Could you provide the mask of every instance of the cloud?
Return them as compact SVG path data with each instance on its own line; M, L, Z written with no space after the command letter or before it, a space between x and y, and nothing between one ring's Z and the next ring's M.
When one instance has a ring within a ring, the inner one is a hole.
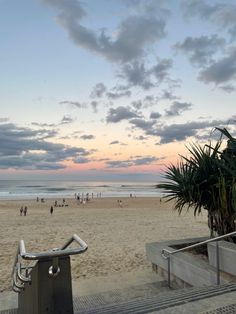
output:
M136 109L141 109L143 106L143 102L140 100L136 100L138 101L132 101L131 105Z
M19 127L12 123L0 124L0 140L1 144L0 159L0 168L5 169L13 168L14 169L49 170L62 169L66 167L63 162L66 160L71 160L74 158L91 154L92 152L81 147L73 147L62 144L49 142L41 138L48 136L48 130L34 130L29 128Z
M144 157L140 157L136 158L132 157L130 159L124 160L111 160L106 162L108 168L126 168L134 166L140 166L153 164L155 162L164 158L159 158L152 156L142 156Z
M0 123L4 123L9 121L9 119L7 118L0 118Z
M204 69L200 71L199 77L199 81L200 80L206 83L215 83L216 85L232 81L236 78L236 47L230 49L227 56L223 57L217 61L213 62L211 65Z
M115 140L111 142L110 141L109 145L113 145L121 143L117 140Z
M162 115L158 112L151 112L150 117L150 119L159 119Z
M132 107L133 107L137 110L141 109L142 108L146 108L151 107L157 104L158 102L158 97L156 97L153 95L147 95L142 99L136 100L131 102Z
M154 96L155 95L146 95L144 99L144 102L150 102L148 103L153 102L156 100Z
M222 90L228 93L231 93L236 91L236 87L232 85L228 84L230 85L225 85L220 87Z
M73 159L74 163L79 164L83 164L91 162L90 161L88 158L84 157L75 157L77 158Z
M169 71L172 67L173 63L171 59L160 59L156 64L148 68L146 68L145 62L136 60L129 63L124 64L121 69L117 76L127 81L127 88L132 87L140 87L144 89L144 90L148 90L156 86L158 86L163 82L169 77Z
M178 116L183 112L187 110L190 110L192 106L192 105L193 104L189 103L182 102L176 101L175 100L168 110L165 110L166 114L166 116Z
M151 164L156 161L160 159L155 157L150 157L151 156L147 157L142 157L135 159L132 161L134 165L147 165Z
M110 108L106 118L106 120L109 124L110 122L115 123L119 122L123 120L128 120L132 118L138 117L138 115L136 112L132 111L132 109L128 107L120 106L115 109L111 108Z
M225 39L221 38L216 35L212 35L211 37L207 36L202 36L194 38L192 37L187 37L182 43L178 43L174 46L177 51L185 53L189 56L190 61L195 65L202 67L207 64L209 64L212 60L212 56L219 50L217 49L222 49L224 44L225 44Z
M227 30L233 41L236 37L236 5L234 4L222 2L214 3L210 2L209 5L207 1L199 0L185 0L183 6L184 14L188 17L192 17L196 16L202 18L200 19L210 21L213 23L221 30Z
M35 126L42 127L54 127L57 125L55 124L41 123L33 122L30 124Z
M129 160L119 161L111 160L113 161L107 161L106 164L108 168L124 168L131 167L132 165L132 164Z
M58 22L66 31L75 44L79 46L101 55L111 61L118 62L128 62L143 55L146 47L151 45L161 39L165 36L165 24L164 19L151 14L135 14L124 19L120 24L115 31L116 35L116 38L109 36L104 29L97 34L96 32L86 27L81 24L82 19L87 15L79 1L71 0L41 0L46 4L51 6L60 12L57 18Z
M120 92L107 92L106 94L108 98L113 100L118 99L122 97L130 97L131 95L131 91L127 90L126 91Z
M160 136L160 143L163 144L169 143L177 141L182 141L191 136L194 136L196 133L196 128L195 130L194 125L190 123L185 123L187 124L173 124L169 126L166 126L160 129L157 129L156 132L155 132L157 136Z
M189 137L196 136L197 138L199 130L201 132L209 128L221 127L227 125L234 125L235 123L234 121L230 122L230 119L226 120L220 120L204 121L196 122L194 121L181 124L173 124L164 126L160 126L155 129L151 130L149 130L147 134L152 135L159 136L160 138L160 143L163 144L179 141L184 141ZM208 139L210 136L210 131L208 134Z
M160 17L167 17L172 13L164 6L166 3L167 2L162 0L156 1L158 0L148 0L142 1L144 0L123 0L123 1L127 6L130 9L134 9L142 13L146 13L154 15Z
M134 61L134 62L126 64L122 67L121 72L117 75L120 77L126 80L128 84L128 86L139 86L146 90L147 90L154 86L150 79L150 74L148 70L145 67L144 63L139 61Z
M180 98L178 97L171 92L172 91L167 90L163 90L161 96L158 98L161 99L174 100Z
M65 104L73 107L80 108L85 108L86 106L87 105L76 101L60 101L59 104Z
M137 140L142 141L143 141L149 138L142 135L139 136L134 138Z
M99 103L96 101L92 101L90 104L92 108L94 113L97 113L98 110L97 109Z
M38 130L38 135L41 140L54 137L57 135L58 135L58 131L54 129L55 130L40 129L42 130Z
M87 15L86 14L86 13L81 5L79 1L75 0L40 0L44 3L56 8L57 9L59 9L61 15L58 17L68 19L70 18L73 19L80 19Z
M152 73L155 77L157 81L158 85L168 77L169 73L169 71L172 67L173 63L171 59L161 59L163 60L159 60L159 61L154 67L150 69L150 73Z
M25 155L24 158L20 158L16 156L11 156L6 158L0 157L0 169L11 169L9 168L15 169L36 170L57 170L65 168L65 165L57 163L46 162L41 160L40 163L38 159L35 159L35 156L27 155Z
M90 95L91 98L101 98L105 96L109 99L116 100L114 99L118 99L122 97L130 97L131 95L131 91L127 89L129 88L126 86L121 86L119 85L114 87L109 91L108 92L106 87L103 83L99 83L97 84L96 84L92 91Z
M83 135L79 137L84 140L88 140L95 139L95 136L91 134L86 135L86 134Z
M73 123L75 121L72 117L68 116L63 116L63 117L60 123L61 125Z
M151 130L155 123L155 121L151 120L151 121L139 118L137 118L135 119L130 120L130 124L131 124L137 128L141 129L145 131Z
M97 83L94 87L91 93L90 97L93 98L99 98L103 97L103 96L107 89L105 85L102 83Z

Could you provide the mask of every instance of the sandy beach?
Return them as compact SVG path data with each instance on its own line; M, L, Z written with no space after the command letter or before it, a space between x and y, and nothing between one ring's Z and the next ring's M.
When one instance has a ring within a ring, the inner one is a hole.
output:
M173 210L173 203L166 203L158 198L122 198L122 207L118 206L117 198L91 199L86 205L79 205L75 199L66 199L67 207L55 207L52 216L50 212L50 206L54 204L54 200L47 200L43 203L34 200L18 201L0 201L0 245L1 249L0 262L0 291L11 290L11 280L10 276L17 246L20 239L24 239L27 252L39 252L62 246L75 232L88 244L88 251L83 254L72 257L72 274L73 280L78 279L82 280L99 276L106 276L119 273L139 271L150 267L145 255L145 243L170 239L178 239L199 236L209 235L207 224L206 213L195 218L192 211L184 212L179 216L177 212ZM27 216L20 216L20 206L28 206ZM58 198L58 203L62 205L62 200Z

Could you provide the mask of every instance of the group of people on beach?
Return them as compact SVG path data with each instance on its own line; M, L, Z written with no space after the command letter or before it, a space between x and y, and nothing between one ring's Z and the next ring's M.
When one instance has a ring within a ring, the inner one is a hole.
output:
M79 194L81 193L76 193L74 194L75 198L79 204L83 204L83 205L85 204L95 197L94 193L91 193L91 198L89 193L83 194L85 193ZM97 198L101 198L102 197L101 192L99 193L97 193Z
M28 207L26 206L21 206L20 211L20 216L24 215L25 217L27 215Z
M67 202L66 201L64 197L62 200L62 203L59 203L58 200L56 200L54 201L54 205L52 205L51 204L50 209L49 211L51 215L52 215L54 211L54 207L65 207L63 206L67 207L69 205L65 203ZM40 202L45 203L45 199L43 198L39 199L39 197L36 198L36 202L42 201Z
M57 199L56 201L55 199L54 206L57 207L68 207L68 203L67 205L66 202L65 198L62 199L62 204L58 203Z
M39 197L37 197L36 200L38 203L40 199L41 203L44 203L45 201L45 199L43 198L39 199Z

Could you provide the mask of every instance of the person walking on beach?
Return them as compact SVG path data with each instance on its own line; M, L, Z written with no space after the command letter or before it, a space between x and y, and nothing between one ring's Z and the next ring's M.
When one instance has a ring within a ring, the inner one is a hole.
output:
M21 206L20 211L20 216L22 216L23 212L23 206Z
M51 216L53 213L53 206L51 206L50 211Z
M118 203L119 207L123 208L121 207L123 207L122 200L118 200Z
M24 208L24 215L25 217L27 215L27 211L28 209L26 205Z

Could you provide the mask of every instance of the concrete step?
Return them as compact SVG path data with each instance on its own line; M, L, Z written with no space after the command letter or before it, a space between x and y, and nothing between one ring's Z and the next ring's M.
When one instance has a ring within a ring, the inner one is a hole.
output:
M194 287L186 289L171 290L167 287L165 282L157 281L159 282L148 283L141 285L132 286L127 288L110 290L99 293L74 297L74 314L117 314L115 313L135 314L155 313L162 314L181 314L185 313L200 314L236 313L235 308L236 284L226 284L219 286L212 286ZM12 308L4 311L0 311L0 314L17 314L17 309ZM222 312L218 311L221 308Z
M235 314L236 312L236 304L229 304L231 305L223 306L222 306L216 309L212 310L202 313L203 314Z
M196 288L180 289L182 290L171 291L168 293L162 293L158 295L150 297L131 300L121 303L117 303L94 307L95 308L87 308L79 309L79 304L75 304L75 314L108 314L123 313L128 314L132 313L142 314L154 312L157 312L161 310L185 304L189 302L194 302L198 300L209 298L236 291L236 284L226 284L219 286L207 286ZM169 313L168 311L165 313Z
M106 306L117 304L123 304L131 300L134 302L137 300L143 300L147 298L153 297L159 294L168 293L170 290L167 285L166 281L157 281L157 282L142 284L128 287L121 289L115 289L99 293L86 295L82 296L74 297L74 309L75 313L84 313L90 309L97 308L102 308Z

